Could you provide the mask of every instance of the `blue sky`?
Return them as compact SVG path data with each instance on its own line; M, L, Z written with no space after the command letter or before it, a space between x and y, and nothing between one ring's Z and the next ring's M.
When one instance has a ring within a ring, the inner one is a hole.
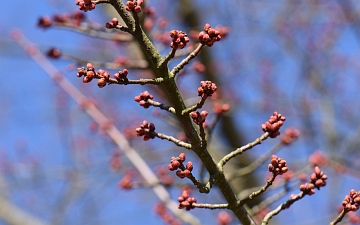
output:
M0 144L1 162L11 162L13 166L2 166L3 172L9 184L10 196L14 203L45 220L54 219L69 182L68 172L75 169L85 176L85 191L74 199L67 210L64 224L132 224L161 224L157 216L152 213L152 204L157 201L151 190L136 190L128 192L119 189L115 186L122 175L109 170L108 161L114 148L105 137L92 133L88 129L91 119L82 112L70 98L66 96L35 62L30 59L20 47L13 42L8 35L13 28L20 29L23 34L43 51L54 46L61 47L64 52L90 59L94 58L111 57L106 51L111 51L114 45L106 45L100 41L62 30L43 30L35 27L39 17L56 13L73 12L76 8L72 1L44 1L39 4L29 1L15 0L0 9L0 21L7 21L0 24L0 68L2 68L0 87ZM248 11L243 9L244 14L238 14L236 7L217 7L214 0L209 4L201 5L200 10L219 13L208 14L209 20L203 19L214 24L230 25L232 34L210 50L218 53L213 57L221 70L222 81L229 84L228 93L235 93L237 101L231 102L239 116L236 120L241 127L255 132L247 132L246 137L250 141L262 134L258 126L270 116L265 113L280 109L291 113L286 124L300 126L302 121L297 118L297 98L304 96L316 99L320 97L308 90L307 86L298 86L301 82L301 67L298 56L288 51L271 24L271 19L282 13L280 4L270 4L257 8L257 4L261 5L262 1L257 1ZM67 66L70 61L53 61L57 68L84 93L102 102L102 111L119 119L117 126L121 129L130 125L132 120L153 119L151 111L140 110L131 99L145 89L139 88L110 86L99 90L94 83L86 86L76 77L74 71L68 71ZM358 78L356 58L359 54L359 45L351 28L345 25L333 49L325 54L314 55L314 59L319 61L328 55L344 56L346 65L343 71L331 64L324 70L330 84L333 77L342 79L346 88L334 92L340 105L337 111L341 111L341 101L348 101L354 109L344 108L351 113L360 105L352 99L358 99L359 95L356 86ZM344 190L336 185L337 181L332 181L333 189L322 190L310 199L306 198L303 203L296 204L280 219L303 218L305 213L309 223L331 213L335 207L323 207L327 203L338 204L347 192L342 193L337 199L327 199L325 204L320 204L326 196L331 196L330 190ZM279 86L283 94L265 109L262 100L266 94L258 90L261 82L259 62L263 59L272 62L271 80ZM307 155L317 149L324 149L327 145L318 138L309 144L305 138L292 150L283 151L283 155L294 158L297 169L306 164ZM148 150L156 156L167 156L159 161L151 161L154 166L166 164L172 153L166 152L172 146L167 143L152 141L144 151L136 143L140 153L146 155ZM187 91L197 86L199 78L187 76L180 82L186 96L195 96L196 92ZM98 9L86 15L102 25L108 20L101 16L102 10ZM159 5L159 11L169 16L176 11L171 3L167 2ZM352 123L340 124L341 135L348 136L357 128ZM195 210L204 223L211 221L213 212L209 210ZM341 185L347 188L359 188L359 182L351 178L344 178ZM259 154L277 142L270 140L254 150L253 155ZM300 48L306 48L306 37L300 29L296 35ZM320 27L325 23L319 18L314 23L314 30L320 34ZM216 190L210 194L213 202L222 201ZM155 118L159 129L166 130L169 125ZM172 17L170 29L181 26L181 22ZM79 160L87 159L90 167L73 163ZM82 139L86 140L85 153L77 145ZM65 103L62 109L56 102L62 98ZM237 7L248 6L246 1L240 1ZM178 190L169 190L176 199ZM39 177L33 177L35 171L41 170ZM320 206L324 214L318 214L316 210ZM206 197L198 197L205 202L210 200ZM85 212L90 212L90 216L80 216ZM124 158L124 165L130 166L129 162ZM95 54L99 48L103 50L101 54ZM315 113L314 118L320 117ZM187 26L181 29L188 30Z

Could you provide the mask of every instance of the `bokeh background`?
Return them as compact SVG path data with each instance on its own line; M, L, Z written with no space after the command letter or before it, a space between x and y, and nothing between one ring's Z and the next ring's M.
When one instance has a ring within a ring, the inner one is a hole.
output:
M231 111L223 118L213 134L211 151L220 156L259 137L262 133L260 126L276 110L287 116L283 131L289 127L296 127L302 133L297 141L281 150L277 155L287 159L289 168L295 172L307 167L310 155L319 149L330 159L323 169L329 177L328 185L311 197L307 196L276 217L272 224L327 224L337 216L337 208L351 188L359 190L359 175L358 152L360 129L359 75L360 5L357 1L344 0L252 1L245 0L203 1L169 1L153 0L146 3L157 10L153 28L148 31L164 56L171 50L159 40L162 32L178 29L188 33L192 30L200 30L205 23L229 27L230 33L220 42L202 52L198 59L205 64L206 70L199 74L191 63L179 78L178 83L186 102L190 104L196 102L197 89L200 80L209 79L215 81L219 89L218 100L210 100L205 107L210 111L214 102L220 100L231 105ZM11 30L18 29L43 53L52 47L57 47L64 53L89 61L113 62L118 56L129 56L131 60L139 57L136 46L89 37L70 30L54 27L45 30L36 26L41 16L75 12L77 8L71 0L23 1L6 1L0 9L0 31L0 65L2 69L0 87L0 196L0 224L17 224L7 215L19 211L48 224L164 224L153 210L155 203L159 201L150 188L142 186L142 179L119 149L94 125L92 120L9 36ZM95 82L84 84L75 75L76 62L66 59L51 61L83 94L95 101L101 110L119 129L125 133L137 126L145 119L155 123L158 131L175 136L180 132L178 126L166 113L139 107L133 98L144 90L153 91L156 99L168 102L160 89L144 86L119 86L111 85L99 90ZM131 144L155 171L169 163L170 157L179 154L182 150L165 141L153 140L147 142L130 137ZM238 193L249 187L263 184L268 174L265 163L251 175L233 181L233 186ZM277 144L279 140L266 140L233 164L228 170L235 170L249 164ZM109 7L100 4L94 11L86 13L87 20L102 26L116 15ZM217 211L197 209L190 211L204 224L216 224ZM221 194L214 188L208 196L193 192L200 203L224 203ZM132 190L125 190L118 187L118 182L128 173L133 174L136 188ZM296 187L270 205L268 209L273 209L288 198L290 194L299 192ZM131 70L129 74L138 78L150 75L147 70ZM180 188L176 186L167 188L174 200L180 195ZM199 160L189 152L188 159L194 162L195 169L201 167ZM268 191L258 202L282 189ZM172 173L175 183L191 183L178 179ZM160 27L159 20L168 22L166 27ZM118 157L119 164L114 166L114 158ZM177 58L170 66L176 66ZM4 208L11 209L4 213Z

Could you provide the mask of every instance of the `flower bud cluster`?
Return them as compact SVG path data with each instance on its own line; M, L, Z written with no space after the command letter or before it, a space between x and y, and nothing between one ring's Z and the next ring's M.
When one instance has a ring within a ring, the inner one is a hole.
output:
M346 214L348 218L350 223L353 224L360 224L360 216L358 215L354 212L349 212Z
M98 79L98 87L102 88L106 86L106 85L109 81L110 75L108 72L101 69L99 69L95 74L95 69L92 63L87 63L86 68L82 67L83 68L78 68L77 71L78 71L77 76L80 77L84 76L83 81L84 83L88 83L92 81L94 78L97 79Z
M126 4L126 10L130 12L137 13L141 12L141 7L143 3L143 0L133 0L131 1L127 1Z
M170 213L168 211L163 203L157 203L154 208L155 213L167 224L170 225L181 225L181 222L178 220Z
M232 218L230 214L225 211L222 211L218 214L217 219L217 224L220 225L228 225L232 222Z
M202 98L207 97L211 97L217 89L217 88L216 84L211 82L212 81L201 81L200 83L200 87L198 89L198 96L201 96Z
M119 24L119 22L117 18L114 18L110 21L112 22L107 22L105 26L107 29L112 29L118 26L118 25L122 26Z
M276 155L272 155L271 159L271 163L269 164L268 165L269 172L271 172L275 174L276 175L281 175L287 172L288 171L288 167L285 160L282 158L277 157Z
M266 123L261 125L262 129L264 132L268 132L270 137L273 138L274 138L281 134L280 133L279 130L280 128L283 124L286 119L286 118L279 113L278 112L274 112L272 116L270 116L270 118Z
M222 114L230 110L230 105L228 104L224 104L216 102L215 101L213 108L213 112L217 114Z
M117 81L122 82L127 82L128 80L127 76L128 74L128 70L126 69L121 70L123 71L119 71L119 72L114 74L114 77Z
M139 96L135 96L134 100L140 104L140 106L144 107L145 108L149 108L150 104L147 101L150 99L151 100L155 97L148 92L149 91L145 91L141 93L140 94Z
M189 194L187 190L183 190L182 195L183 196L178 197L179 204L178 207L180 209L186 208L185 209L188 211L195 208L192 204L197 202L196 198L192 197L189 197Z
M346 211L357 211L359 209L360 203L360 191L358 192L357 192L353 189L351 189L349 195L346 195L342 203L343 206Z
M72 25L78 26L85 20L85 16L84 13L80 12L74 12L74 13L70 15L68 14L55 14L52 19L49 17L48 16L39 18L38 22L38 26L44 28L44 29L48 28L52 26L54 22L57 23L69 23Z
M182 179L190 176L193 169L193 164L191 161L187 162L185 166L184 167L183 163L186 159L185 153L181 153L178 157L171 157L171 161L169 165L168 164L168 168L170 171L174 171L177 170L176 173L177 176Z
M190 116L193 120L195 124L200 125L204 123L208 114L208 112L206 111L202 111L201 113L197 112L193 112L195 111L192 112L189 114Z
M281 140L283 144L288 145L292 143L300 134L300 131L298 129L291 127L287 129L286 128L284 135L281 136Z
M311 183L313 183L317 189L326 185L326 181L324 180L327 180L328 176L324 174L324 172L320 170L320 169L317 165L314 169L314 172L310 175L310 179Z
M40 27L45 29L51 27L52 25L52 21L50 17L46 16L44 17L42 17L38 19L38 24L36 24Z
M156 173L161 183L162 184L166 186L171 186L173 184L174 180L173 176L171 175L170 174L168 170L165 166L164 166L157 168Z
M116 170L120 169L121 165L121 162L120 153L116 151L112 154L112 156L110 160L110 167L115 170Z
M314 187L315 188L320 189L320 187L322 187L326 185L326 181L325 181L328 177L324 173L324 172L320 170L320 168L316 166L314 169L314 171L310 176L310 183L307 183L300 185L300 190L304 192L305 192L305 194L311 195L315 193Z
M53 59L56 59L60 57L61 56L61 52L60 50L55 48L52 48L48 50L46 54L47 56Z
M127 190L132 188L133 186L132 178L131 175L127 174L119 181L118 186L118 187L123 189L127 189Z
M193 64L193 68L197 73L201 73L205 72L206 68L204 64L203 64L199 61L194 61Z
M176 49L183 49L190 40L185 32L177 30L173 30L169 32L170 36L172 39L171 43L170 44L171 48Z
M152 123L148 123L145 119L142 124L139 128L136 128L136 135L139 136L143 136L143 140L146 141L150 139L154 139L155 137L155 132L154 134L155 129L155 125Z
M201 31L199 34L199 40L200 42L205 44L210 47L211 46L217 41L219 41L221 40L221 36L219 31L213 28L208 24L207 23L204 27L204 31Z
M309 163L314 166L321 166L325 165L328 161L328 157L321 152L321 151L318 150L314 152L309 158Z
M78 5L80 10L85 12L90 11L94 9L96 4L94 3L90 0L75 0L75 4Z

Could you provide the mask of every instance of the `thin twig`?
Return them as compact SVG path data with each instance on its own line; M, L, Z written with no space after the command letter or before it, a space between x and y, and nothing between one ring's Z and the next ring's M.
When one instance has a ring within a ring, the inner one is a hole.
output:
M171 59L175 57L176 49L174 48L172 48L171 52L164 58L160 65L160 67L167 66L168 63Z
M125 33L121 33L108 30L102 27L96 27L89 23L83 23L83 25L75 25L71 23L67 22L62 23L56 22L54 24L53 22L53 27L62 28L89 36L101 39L112 40L118 42L128 42L133 41L133 39L131 35Z
M112 3L108 0L93 0L92 2L96 4L105 4L103 3L107 4L111 4Z
M198 109L202 108L203 104L204 106L205 101L207 98L207 96L202 97L195 105L194 105L188 108L187 108L182 111L182 115L184 115L194 111Z
M196 208L204 208L213 210L216 209L228 209L229 207L229 205L227 204L210 204L196 203L192 203L192 207L193 206Z
M198 188L200 193L209 193L212 186L210 182L209 182L206 184L205 185L201 183L198 179L197 180L191 172L187 177L187 178L191 180L196 187ZM182 164L181 163L180 168L183 171L187 168Z
M270 219L274 216L281 212L281 211L286 209L290 207L293 203L303 198L306 194L304 192L300 192L300 193L296 195L290 199L280 205L274 210L268 213L264 218L261 224L262 225L267 225Z
M230 159L236 156L241 154L246 151L259 144L261 144L261 142L265 140L269 137L269 133L267 132L266 132L259 138L258 138L254 141L233 151L227 155L223 157L224 158L220 160L218 164L219 167L223 167Z
M165 134L153 132L157 138L164 139L174 143L175 144L180 147L182 147L190 150L192 148L191 144L184 142L175 138L174 137L165 135Z
M150 99L149 98L146 102L155 107L159 107L161 109L169 112L173 114L176 114L176 112L174 108L170 106L167 106L162 103L154 101Z
M134 84L138 84L142 85L149 84L158 85L162 83L163 82L163 78L158 78L148 79L142 78L138 80L130 80L126 79L122 80L118 80L113 78L109 78L109 84L129 85Z
M229 172L231 173L225 175L228 177L229 180L235 179L234 178L243 176L252 172L266 161L275 153L279 150L280 150L283 145L282 142L278 142L273 148L264 154L260 156L253 162L247 166L233 172Z
M270 179L266 181L268 182L259 190L252 193L247 197L244 200L243 198L240 202L240 205L243 205L247 202L255 197L256 197L265 192L272 184L276 177L276 174L274 173L272 173L272 175Z
M146 60L127 60L129 61L125 63L107 62L101 62L89 60L86 60L78 58L78 57L66 54L61 54L60 58L69 59L75 61L77 65L87 64L85 63L91 62L94 66L95 67L100 67L104 69L110 69L115 70L123 68L132 69L148 69L148 64Z
M336 219L330 223L330 225L334 225L342 221L342 220L346 214L347 213L350 211L343 209L337 217L338 218L334 218Z
M193 52L192 52L183 60L176 66L175 66L171 72L173 75L174 76L182 69L183 69L185 65L189 63L190 61L191 60L197 56L195 55L198 55L200 51L205 45L201 43L199 43L199 44Z

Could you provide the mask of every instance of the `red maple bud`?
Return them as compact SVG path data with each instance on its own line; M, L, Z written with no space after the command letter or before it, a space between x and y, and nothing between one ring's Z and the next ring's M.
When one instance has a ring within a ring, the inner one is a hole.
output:
M217 223L220 225L228 225L232 222L232 218L230 214L225 211L222 211L218 214L217 219Z
M37 26L38 25L40 27L45 29L50 27L52 24L51 18L47 16L45 17L43 17L39 18Z
M106 78L102 78L98 79L98 87L101 88L105 87L107 83L105 79Z
M85 12L90 11L94 9L95 9L95 3L94 3L89 0L75 0L75 4L78 5L80 10Z
M192 112L189 114L190 116L197 125L200 125L204 123L206 118L208 114L208 112L206 111L202 111L201 113L197 112Z
M68 14L64 14L60 15L61 14L55 14L53 17L53 21L59 23L64 23L68 21L69 21L70 17Z
M281 175L287 172L288 171L288 167L285 160L283 158L279 158L275 155L272 155L271 159L271 163L268 166L269 172L271 172L275 174L276 175Z
M145 107L143 108L148 108L150 105L151 104L146 101L151 100L155 97L148 92L149 91L145 91L141 93L140 94L139 96L135 96L134 100L140 104L140 106Z
M185 173L183 171L179 170L177 172L176 170L176 175L180 178L182 179L186 177Z
M120 23L119 22L117 18L113 18L111 22L112 22L114 26L116 26Z
M72 23L77 26L79 26L81 23L82 22L85 20L85 14L82 12L76 11L78 12L75 12L71 15Z
M90 79L92 79L96 76L95 75L94 71L87 71L86 76L87 77Z
M94 67L92 63L88 62L86 65L87 70L89 70L93 71L94 69Z
M300 134L299 130L296 129L292 127L291 127L287 129L286 128L284 135L281 136L281 140L283 144L288 145L292 143L299 135Z
M314 152L309 158L309 163L314 166L321 166L325 165L328 161L328 157L321 152L321 151L318 150Z
M219 31L213 28L208 24L205 24L204 29L205 30L200 32L198 37L200 42L204 43L205 44L210 47L217 41L219 41L221 40L221 36Z
M222 104L218 102L215 102L213 108L213 112L217 114L222 114L230 110L230 105L228 104Z
M92 78L90 78L86 76L83 78L83 83L87 83L91 82Z
M180 153L179 156L179 160L180 162L184 162L186 160L186 156L185 153Z
M138 13L141 12L141 7L143 3L143 1L141 0L130 0L132 1L127 1L126 4L126 10L134 13Z
M188 163L187 161L186 168L186 169L190 171L190 173L193 169L193 164L190 160Z
M170 36L172 39L171 43L170 44L171 48L176 49L181 49L185 47L186 45L190 40L185 32L184 32L177 30L173 30L169 32Z
M144 120L142 124L139 128L136 128L136 135L139 136L143 136L143 140L147 141L147 140L156 138L155 137L155 132L154 134L155 129L155 125L151 123L150 124L146 121Z
M118 185L120 188L127 189L131 189L133 186L132 179L131 181L131 176L129 175L125 175L120 181Z
M321 187L325 186L326 184L325 180L327 180L327 175L325 175L323 171L322 172L318 166L317 165L314 169L314 171L310 176L310 180L315 186L315 187L319 189Z
M200 83L200 87L198 89L198 96L205 97L211 97L217 89L217 88L216 84L211 82L212 81L201 81Z
M195 207L191 205L194 203L196 203L197 199L193 197L189 197L189 193L185 190L184 190L181 197L178 198L179 203L178 208L181 209L185 208L187 210L193 209Z
M280 114L276 112L275 111L271 117L270 115L270 118L266 123L261 125L262 129L264 132L268 132L270 138L274 138L280 135L279 129L283 124L286 119L285 117Z
M345 196L344 201L343 199L342 205L343 205L345 210L350 211L357 211L359 209L360 205L360 191L358 192L357 192L353 189L351 189L349 195Z
M187 170L182 171L185 177L187 177L191 174L190 170L186 169Z
M46 54L47 56L53 59L56 59L60 57L61 56L61 52L60 50L55 48L52 48L48 50Z
M181 164L179 161L175 160L171 162L171 165L175 168L177 169L177 167L178 169Z

